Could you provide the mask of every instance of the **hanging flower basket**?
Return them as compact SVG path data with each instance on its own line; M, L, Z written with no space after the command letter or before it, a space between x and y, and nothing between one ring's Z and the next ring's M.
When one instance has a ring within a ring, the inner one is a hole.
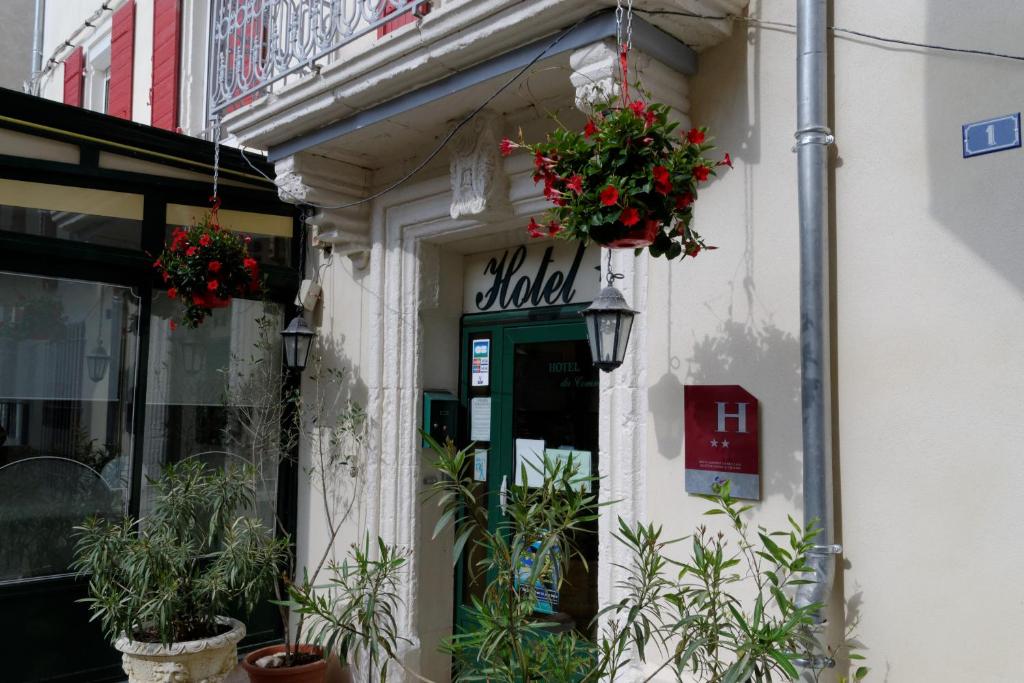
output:
M533 237L550 236L596 243L609 248L647 248L653 257L693 257L705 249L712 249L692 227L693 207L700 187L722 166L733 166L728 153L720 161L711 161L704 155L714 147L708 142L707 128L694 128L681 134L667 118L667 105L625 99L621 105L614 99L594 110L602 112L589 119L581 132L562 127L550 134L545 142L533 144L502 139L500 150L505 157L522 148L534 154L534 182L544 184L544 195L554 206L548 212L546 225L531 219L527 232Z
M247 244L251 239L220 228L217 222L216 208L195 225L174 230L170 241L154 265L168 286L167 294L172 299L179 301L183 308L182 324L192 328L198 327L214 309L227 307L233 297L259 292L261 288L257 261L249 256ZM171 324L173 330L175 323L172 319Z

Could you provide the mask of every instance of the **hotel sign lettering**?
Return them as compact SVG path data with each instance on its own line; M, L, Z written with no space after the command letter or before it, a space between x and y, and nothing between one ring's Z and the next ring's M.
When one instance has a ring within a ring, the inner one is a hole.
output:
M758 418L758 400L739 385L689 385L684 387L685 463L685 488L688 493L712 494L715 484L729 481L733 497L760 500Z
M572 242L546 242L512 247L502 251L466 256L465 264L464 311L468 313L501 311L592 301L599 289L600 275L598 268L599 250Z

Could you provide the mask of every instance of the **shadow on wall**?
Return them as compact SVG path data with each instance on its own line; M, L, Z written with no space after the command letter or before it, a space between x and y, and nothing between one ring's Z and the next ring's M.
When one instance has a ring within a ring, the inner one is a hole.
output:
M929 142L926 158L931 216L979 255L1005 280L1024 296L1024 269L1020 265L1024 252L1024 232L1021 228L1024 211L1024 195L1021 191L1020 171L1024 158L1024 151L1020 148L962 159L961 124L1022 111L1021 93L1024 89L1024 73L1019 62L969 54L945 54L929 51L925 65L926 138ZM926 40L931 43L961 45L1021 54L1019 37L1024 33L1024 13L1017 11L999 13L994 3L990 8L979 7L971 21L965 22L962 3L927 3Z

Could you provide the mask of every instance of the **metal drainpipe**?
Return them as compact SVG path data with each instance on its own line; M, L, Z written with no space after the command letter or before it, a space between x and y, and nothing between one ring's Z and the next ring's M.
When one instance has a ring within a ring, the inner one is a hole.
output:
M803 503L805 524L815 520L820 529L809 561L814 571L813 583L801 585L796 596L797 604L804 606L814 603L827 604L833 581L835 556L841 549L833 544L831 457L831 409L829 321L828 182L828 147L834 140L827 125L827 71L826 32L827 0L798 0L797 35L798 128L795 135L797 140L800 247L800 294L803 450ZM834 665L822 646L825 617L823 608L816 616L815 635L819 649L798 662L803 666L818 669Z
M39 81L42 70L43 58L43 39L45 8L45 0L35 0L34 15L33 43L32 46L32 67L28 90L29 94L38 95L40 87Z

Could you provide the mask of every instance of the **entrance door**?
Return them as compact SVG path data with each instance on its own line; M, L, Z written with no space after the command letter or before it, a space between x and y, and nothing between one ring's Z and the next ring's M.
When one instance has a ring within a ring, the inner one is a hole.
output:
M522 463L537 462L544 452L549 458L573 453L573 460L597 473L598 407L598 371L592 364L584 326L577 306L466 317L463 326L463 375L461 398L467 418L463 443L474 442L478 452L475 474L480 484L479 494L487 499L490 525L496 527L503 515L500 505L501 489L520 483ZM589 574L578 559L572 561L547 618L588 635L597 609L596 571L598 552L596 521L580 541L580 548L590 568ZM458 605L464 604L482 592L482 578L474 581L467 565L466 553L456 574ZM465 626L461 608L456 615L457 627Z

